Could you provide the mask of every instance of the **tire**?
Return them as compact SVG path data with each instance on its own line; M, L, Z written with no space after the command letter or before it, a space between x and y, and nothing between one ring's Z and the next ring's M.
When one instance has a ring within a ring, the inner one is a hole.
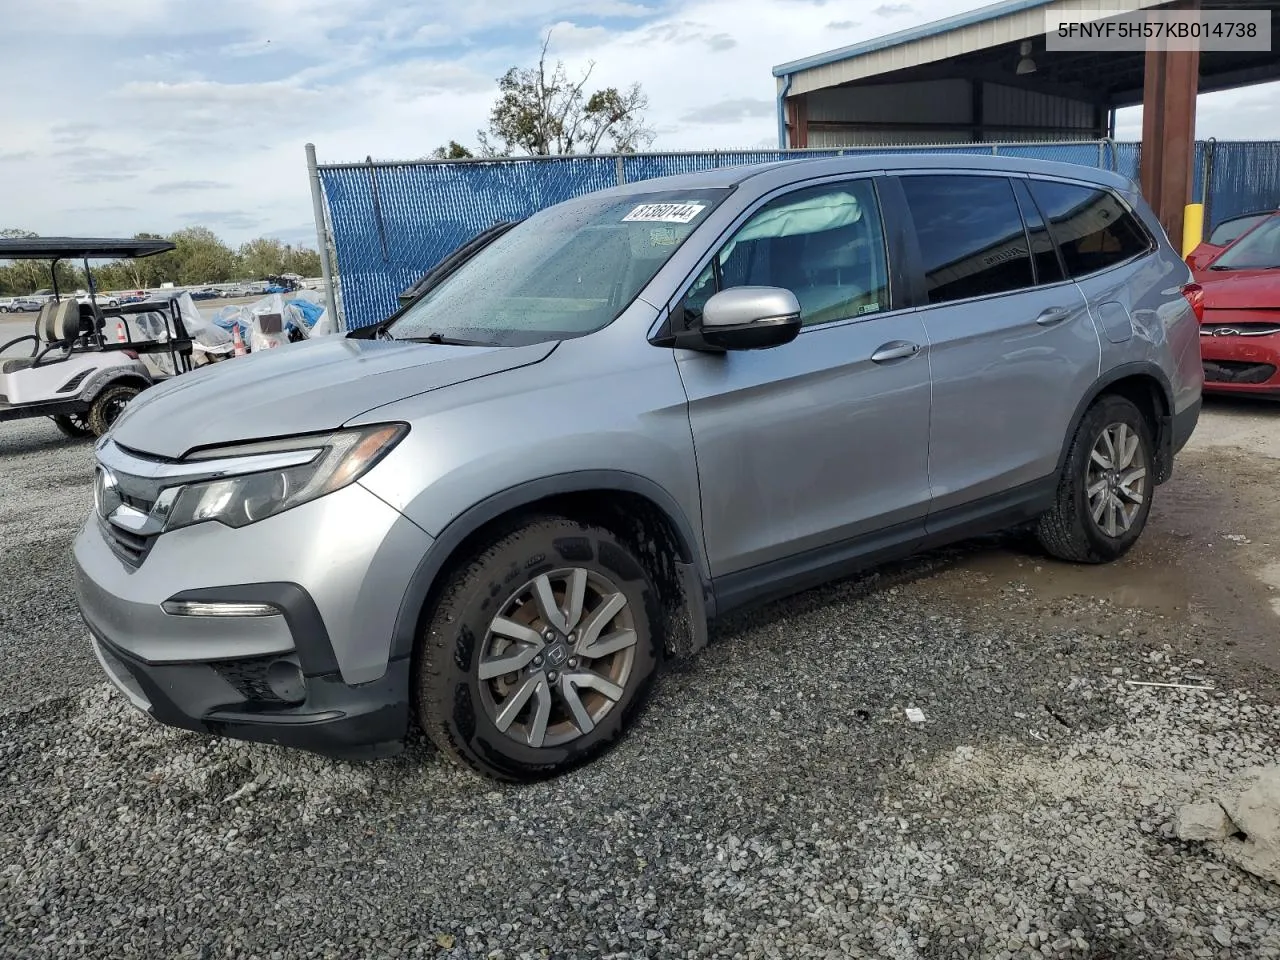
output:
M116 384L106 388L95 397L87 416L87 423L94 436L99 438L105 435L129 401L141 392L140 387L124 384Z
M84 439L94 436L94 432L90 426L87 415L83 413L55 415L51 418L61 433L71 439Z
M604 752L617 740L646 698L659 659L661 611L657 591L647 570L610 530L555 516L529 519L482 548L448 574L419 639L414 680L418 716L425 733L447 756L492 780L529 781L559 774ZM538 581L551 591L557 629L547 630L550 618L536 598ZM571 622L573 583L582 581L578 623ZM570 677L587 679L588 672L610 684L570 682ZM500 676L492 672L495 660L512 667ZM597 639L580 638L574 626L585 626ZM501 634L491 630L500 614L507 623ZM588 652L593 644L601 653L594 657ZM511 622L534 629L513 629ZM592 615L609 618L596 623Z
M1150 510L1154 486L1155 447L1147 420L1132 402L1117 395L1103 395L1088 409L1074 436L1057 490L1055 506L1038 520L1036 533L1040 543L1049 554L1062 560L1095 564L1113 561L1129 551L1142 533ZM1118 469L1110 467L1111 453L1123 439ZM1101 459L1094 458L1095 448Z

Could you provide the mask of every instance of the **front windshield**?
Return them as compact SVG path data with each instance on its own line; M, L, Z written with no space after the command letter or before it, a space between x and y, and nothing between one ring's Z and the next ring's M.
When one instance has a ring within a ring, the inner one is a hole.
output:
M1245 235L1232 246L1227 249L1212 265L1211 269L1221 270L1268 269L1280 268L1280 216L1274 216Z
M1269 215L1264 213L1240 217L1235 219L1226 221L1214 228L1208 242L1218 246L1226 246Z
M455 342L515 346L579 336L599 330L613 321L728 193L727 189L703 189L585 197L543 210L498 237L387 327L393 339L436 339Z

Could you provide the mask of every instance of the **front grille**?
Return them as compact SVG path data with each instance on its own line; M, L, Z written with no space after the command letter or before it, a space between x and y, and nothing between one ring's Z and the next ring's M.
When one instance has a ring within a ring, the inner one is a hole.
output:
M1237 323L1227 322L1217 322L1201 324L1200 336L1211 337L1235 336L1250 337L1272 336L1280 333L1280 324L1273 322L1257 322L1250 321Z
M1241 361L1219 360L1203 360L1205 382L1217 383L1258 384L1266 382L1274 376L1277 368L1270 364Z
M144 513L149 513L153 505L153 501L127 494L122 492L121 499L124 503Z
M220 676L233 686L246 702L279 705L288 703L271 689L267 679L268 668L278 657L270 656L263 658L244 659L225 661L214 661L209 664Z
M99 517L99 526L107 543L116 554L135 568L141 564L157 538L153 536L140 536L124 530Z

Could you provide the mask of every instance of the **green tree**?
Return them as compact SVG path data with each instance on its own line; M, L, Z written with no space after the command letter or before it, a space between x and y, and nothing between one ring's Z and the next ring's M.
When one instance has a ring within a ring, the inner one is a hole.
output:
M245 278L257 279L290 271L284 267L288 249L284 243L278 239L261 237L243 244L239 249L240 275Z
M491 110L488 131L477 131L480 157L501 157L521 153L529 155L558 155L580 153L596 153L606 148L617 153L633 153L652 144L655 134L646 124L644 115L650 103L638 82L623 90L610 86L590 93L586 89L595 65L592 61L577 81L571 79L562 60L550 66L547 56L551 33L547 32L536 67L512 67L498 80L499 94ZM465 146L453 140L432 152L432 159L461 159L476 155Z
M447 145L437 147L430 155L430 159L467 159L475 157L473 152L465 146L454 140L450 140Z
M319 277L322 273L321 257L317 251L306 247L292 248L288 247L285 262L285 272L297 274L305 278Z

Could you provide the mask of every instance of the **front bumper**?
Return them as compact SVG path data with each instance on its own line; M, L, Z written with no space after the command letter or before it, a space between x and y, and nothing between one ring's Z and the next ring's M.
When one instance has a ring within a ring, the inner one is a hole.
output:
M409 657L392 651L394 628L414 570L433 542L431 538L386 504L357 484L239 530L211 522L158 535L139 556L123 555L92 513L74 543L77 600L105 673L131 701L160 722L188 729L301 748L341 757L380 755L398 750L409 723ZM271 616L185 616L164 611L165 601L264 604L280 612Z
M1204 391L1209 392L1280 396L1280 333L1264 336L1201 336L1201 352L1205 375Z
M409 659L393 661L381 680L356 687L347 686L336 673L305 678L305 699L300 703L284 704L273 701L263 679L273 663L291 663L291 658L269 658L211 663L149 663L127 653L91 630L91 642L100 664L112 683L138 708L162 724L203 733L308 750L335 758L360 759L391 755L402 749L408 722Z

